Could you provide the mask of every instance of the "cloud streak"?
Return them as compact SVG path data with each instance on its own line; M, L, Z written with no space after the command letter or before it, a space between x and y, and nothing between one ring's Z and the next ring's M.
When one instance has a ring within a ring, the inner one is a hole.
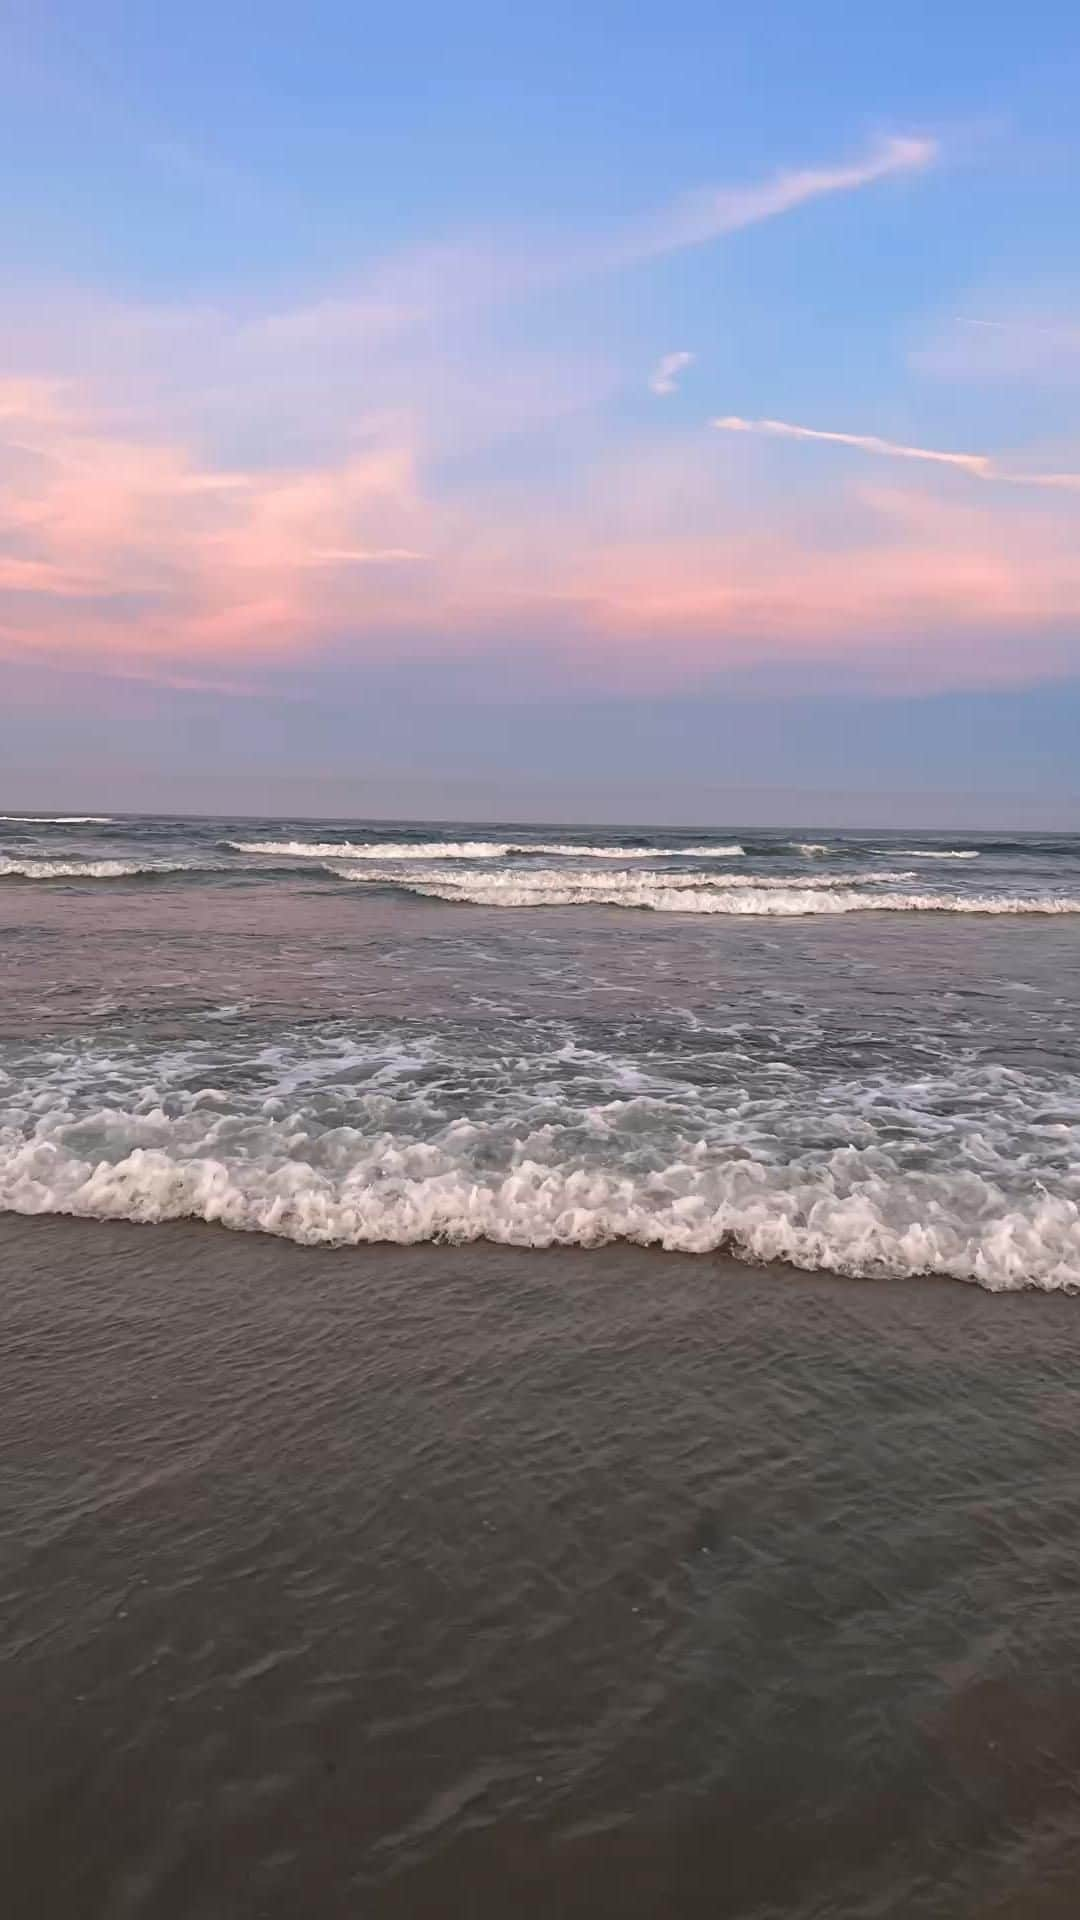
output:
M957 324L965 327L1030 339L1040 339L1080 353L1080 327L1021 321L1007 321L964 315L956 315Z
M930 137L894 136L881 141L860 159L848 164L780 171L765 181L741 187L704 189L682 198L657 215L631 223L611 246L604 263L608 265L628 265L701 244L784 215L818 199L861 190L890 178L925 171L939 158L939 144Z
M946 451L899 443L874 435L811 428L798 424L769 418L749 419L738 416L717 417L711 424L720 431L838 445L880 457L927 463L957 469L977 479L1010 485L1080 492L1080 473L1033 473L1017 472L1001 467L992 456L978 453Z
M1005 382L1052 388L1060 385L1075 389L1080 373L1080 328L1074 314L1063 313L1032 299L1026 307L1018 306L1016 292L1009 292L1001 317L970 312L954 314L911 352L911 363L917 371L955 382L990 384Z

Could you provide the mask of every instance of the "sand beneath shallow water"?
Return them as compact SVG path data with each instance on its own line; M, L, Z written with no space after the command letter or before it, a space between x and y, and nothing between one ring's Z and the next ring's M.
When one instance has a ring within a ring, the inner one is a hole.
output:
M229 1920L375 1915L866 1916L1047 1920L1076 1912L1080 1832L1074 1785L1080 1754L1080 1301L1025 1295L996 1297L947 1281L855 1282L625 1248L540 1254L494 1247L321 1250L190 1225L146 1227L0 1217L0 1667L0 1840L12 1913Z

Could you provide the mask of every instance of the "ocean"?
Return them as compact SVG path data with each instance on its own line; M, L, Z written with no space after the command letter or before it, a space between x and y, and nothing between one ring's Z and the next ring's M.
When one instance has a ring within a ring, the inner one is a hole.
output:
M929 1272L995 1289L1080 1286L1080 836L719 831L707 833L260 820L7 816L0 821L0 922L5 988L0 1023L0 1208L139 1222L190 1217L321 1244L489 1240L526 1247L593 1246L614 1240L884 1279Z
M1080 1886L1080 1475L1080 836L581 829L329 821L7 817L0 829L0 1836L7 1908L46 1920L636 1920L1072 1920Z

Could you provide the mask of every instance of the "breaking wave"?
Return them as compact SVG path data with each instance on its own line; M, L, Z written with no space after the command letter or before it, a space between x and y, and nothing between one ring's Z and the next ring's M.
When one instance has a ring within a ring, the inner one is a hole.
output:
M978 850L965 849L897 849L899 856L907 858L953 860L970 860L979 857Z
M529 854L610 860L621 859L664 859L690 857L699 859L744 858L746 849L739 843L670 846L651 845L643 847L531 842L512 844L507 851L515 856Z
M340 858L381 860L462 860L499 859L515 856L539 855L605 859L651 859L675 857L724 858L744 856L744 848L737 844L662 848L655 846L640 848L561 843L468 841L464 842L319 842L279 841L248 842L231 840L225 843L232 849L246 854L284 855L317 859Z
M512 895L569 891L607 904L609 896L627 897L633 905L643 888L677 894L682 898L699 891L791 892L794 884L787 876L734 873L715 877L699 873L611 869L603 872L537 868L444 874L433 872L427 867L408 868L392 865L383 873L369 867L356 869L343 866L334 870L343 878L374 885L389 885L406 890L441 890ZM915 879L914 871L857 873L848 876L813 874L794 883L800 890L813 891L850 888L853 882L896 882Z
M70 879L81 880L159 879L184 874L209 880L226 875L242 877L247 870L204 861L160 860L155 861L93 860L68 860L60 858L24 859L0 857L0 879L46 881Z
M156 870L137 863L111 860L99 861L27 860L0 858L0 877L45 880L68 878L93 879L116 879Z
M248 842L231 840L225 843L232 850L251 855L285 856L304 859L379 858L389 860L427 858L469 859L503 858L511 851L508 843L483 842L379 843L275 841Z
M0 814L0 821L8 823L46 825L113 824L112 816L33 816Z
M510 907L553 907L591 904L683 913L774 917L880 911L1058 915L1080 913L1080 898L1055 896L977 895L892 891L881 883L910 879L913 875L817 876L794 885L782 877L726 876L713 882L701 875L678 875L654 872L571 873L553 869L454 875L396 869L383 873L342 868L340 877L370 884L390 885L414 894L464 904ZM852 885L852 879L866 881L866 886Z
M94 1066L81 1054L28 1081L0 1078L0 1208L150 1223L188 1217L310 1244L489 1240L526 1247L593 1246L619 1239L700 1255L724 1248L744 1258L867 1277L940 1274L992 1289L1080 1290L1080 1107L1063 1080L985 1065L905 1082L882 1075L817 1084L790 1072L751 1096L726 1077L700 1085L626 1074L619 1061L594 1057L599 1086L574 1079L575 1049L539 1053L510 1084L501 1066L473 1080L466 1108L460 1106L462 1061L441 1056L438 1041L422 1039L393 1053L383 1048L259 1054L248 1089L226 1093L185 1073L169 1087L165 1061L130 1060L126 1083L115 1049ZM277 1084L264 1077L271 1055Z

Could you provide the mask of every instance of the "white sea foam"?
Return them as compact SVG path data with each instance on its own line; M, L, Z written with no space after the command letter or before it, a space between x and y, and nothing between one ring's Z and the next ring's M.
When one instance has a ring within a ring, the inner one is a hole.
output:
M896 849L882 849L902 858L966 860L978 858L978 850L951 849L900 848ZM831 843L801 842L787 842L797 853L807 857L824 856L845 850Z
M234 850L245 854L283 856L321 860L332 858L403 860L408 859L491 859L505 857L511 850L510 843L484 842L379 843L276 841L244 842L230 840L226 844Z
M908 875L816 876L793 885L780 877L740 876L711 881L700 875L680 875L652 872L570 873L556 869L441 875L415 869L390 869L384 873L341 868L341 877L371 884L391 884L419 895L464 904L509 907L552 907L589 904L696 914L780 917L877 911L1055 915L1080 913L1080 898L1047 895L973 895L896 891L881 883L913 877ZM874 885L852 886L856 877Z
M546 855L590 859L652 859L674 857L724 858L743 857L744 849L739 845L694 846L633 848L565 843L468 841L464 842L303 842L294 840L251 842L227 841L229 848L247 854L283 855L312 859L343 858L395 861L400 860L457 860L504 859L510 856Z
M97 824L112 824L112 816L31 816L0 814L0 821L12 823L31 824L64 825Z
M65 878L100 879L119 878L149 870L136 863L111 860L101 861L70 861L54 859L38 860L19 860L0 857L0 877L46 880Z
M604 871L509 867L476 873L434 873L429 866L409 867L388 863L384 871L369 867L336 869L341 877L370 884L388 884L410 890L447 889L455 893L479 891L510 895L568 891L607 902L609 896L625 896L634 905L643 887L685 896L696 891L762 891L791 892L793 884L803 891L843 889L858 883L900 882L917 878L914 870L886 872L876 870L846 875L812 873L793 883L789 876L736 873L713 876L696 872L610 868Z
M570 843L516 843L508 850L515 855L529 854L610 860L625 859L641 860L691 857L699 859L724 859L745 857L745 848L737 843L703 845L686 845L667 847L652 845L645 847L593 846Z
M794 1084L753 1100L687 1086L588 1100L495 1078L465 1115L441 1108L438 1088L414 1086L418 1072L430 1075L438 1047L419 1043L390 1056L357 1087L358 1052L304 1059L281 1057L275 1089L232 1098L212 1084L193 1092L148 1083L123 1106L108 1104L105 1076L118 1074L117 1060L100 1060L96 1101L86 1056L74 1057L38 1082L0 1082L0 1208L148 1222L188 1217L285 1236L303 1244L490 1240L527 1247L594 1246L617 1238L699 1255L725 1247L745 1257L863 1276L946 1275L993 1289L1080 1289L1080 1110L1075 1097L1007 1069L958 1069L955 1079ZM933 1168L912 1161L910 1141L935 1140ZM618 1061L597 1065L618 1086Z
M109 880L147 875L160 875L185 872L196 874L236 871L200 861L195 862L175 861L69 860L58 858L22 860L0 856L0 878L24 879L45 881L71 878L85 880Z
M627 853L632 857L650 858L678 856L701 858L716 858L745 857L745 848L739 843L724 844L707 844L689 845L667 848L657 846L643 849L631 849L607 848L595 850L607 857L622 856ZM547 850L541 847L537 851Z

